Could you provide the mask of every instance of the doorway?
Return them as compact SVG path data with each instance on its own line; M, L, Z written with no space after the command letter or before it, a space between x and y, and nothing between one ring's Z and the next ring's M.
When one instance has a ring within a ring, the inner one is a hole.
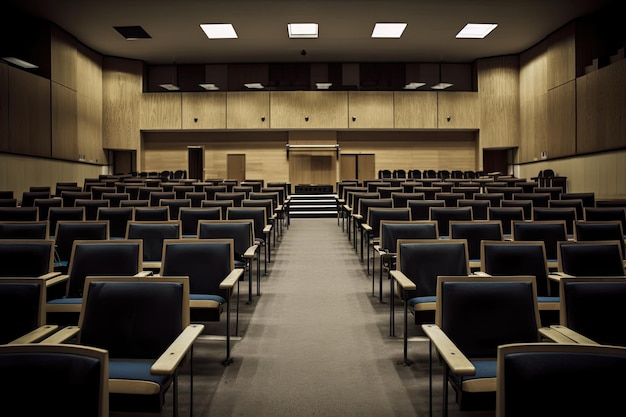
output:
M193 179L200 181L204 181L204 146L188 146L188 178Z
M235 179L241 182L245 180L246 176L246 154L227 154L227 179Z

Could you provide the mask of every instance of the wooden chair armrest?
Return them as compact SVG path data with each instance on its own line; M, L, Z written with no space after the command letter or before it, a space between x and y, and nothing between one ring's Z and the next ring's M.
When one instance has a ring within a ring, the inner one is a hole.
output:
M58 330L58 325L43 325L8 343L11 344L23 344L34 343L48 336L54 332Z
M166 350L154 363L151 368L151 373L166 375L172 374L189 351L194 342L203 331L205 326L202 324L189 324L183 331Z
M267 234L271 233L272 229L272 225L270 224L266 226L265 226L263 230L264 235L265 234Z
M360 225L363 230L367 232L371 232L373 229L370 225L366 223L363 223Z
M586 344L598 344L598 343L571 329L565 326L561 325L552 325L549 327L565 336L566 338L570 339L570 343L575 342L573 343Z
M359 214L351 214L351 215L355 220L359 221L363 220L363 216Z
M472 273L472 275L482 277L490 277L491 275L485 272L481 271L476 271Z
M432 324L423 324L422 328L424 332L432 342L441 357L446 363L452 372L456 375L461 375L465 376L470 375L474 375L476 371L474 366L469 360L442 330L439 326Z
M560 343L564 343L568 344L575 343L573 340L566 336L561 332L551 327L543 327L539 329L540 335L548 339L553 342Z
M560 281L561 278L566 277L573 277L572 275L564 273L559 271L560 272L553 272L549 273L548 278L554 281Z
M258 251L259 246L255 244L254 244L247 249L243 255L244 258L254 258L256 254Z
M404 290L415 290L416 286L414 282L409 279L405 274L398 270L394 270L390 272L392 278L395 279L398 284Z
M47 281L48 280L56 277L62 274L60 273L62 272L50 272L40 276L39 278L42 278Z
M143 267L158 268L160 269L161 265L161 261L156 261L152 262L145 262L143 263ZM141 271L134 275L136 277L148 277L153 275L153 271L146 270L142 271ZM151 265L156 265L154 266Z
M45 280L47 288L57 284L66 282L69 278L69 275L57 275L51 278Z
M239 280L243 274L244 270L240 268L236 268L231 271L226 278L222 281L221 282L219 286L220 289L232 289L234 286Z
M45 344L45 343L52 344L56 344L63 343L69 340L75 336L81 329L77 326L68 326L61 329L47 338L43 339L40 343Z

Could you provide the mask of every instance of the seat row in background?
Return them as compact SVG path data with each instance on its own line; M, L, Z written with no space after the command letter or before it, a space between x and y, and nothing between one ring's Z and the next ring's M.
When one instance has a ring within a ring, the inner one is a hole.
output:
M388 179L390 178L403 179L407 178L412 179L418 179L427 178L444 180L449 178L462 179L471 179L478 178L484 175L483 171L460 170L453 170L443 169L439 170L427 169L423 170L417 169L392 169L394 170L386 169L382 169L378 171L378 179Z
M623 206L619 206L617 221L607 212L597 220L574 218L573 228L569 234L565 219L537 219L521 216L514 220L495 219L473 220L473 207L463 210L464 214L445 218L443 213L460 212L458 206L444 202L427 210L428 216L419 220L412 219L410 193L395 189L389 196L381 197L380 187L374 191L360 186L337 197L345 206L340 217L348 222L349 241L357 252L359 237L363 248L373 249L371 269L372 296L375 296L375 276L379 273L379 301L389 303L389 335L396 337L396 308L399 304L403 313L403 363L410 366L413 362L409 349L410 333L425 335L435 349L443 367L444 385L442 408L447 409L447 387L453 387L461 411L496 409L496 395L503 397L504 383L499 357L511 351L542 352L540 346L548 344L551 352L577 352L582 358L592 350L599 352L616 349L615 355L622 355L626 342L620 329L626 319L626 277L624 258ZM565 304L571 300L568 284L576 280L585 294L580 299L577 313ZM609 362L599 367L581 368L616 384ZM383 298L383 275L386 271L389 283L389 298ZM581 319L575 330L568 320L574 313ZM553 367L543 376L554 382ZM590 348L588 343L620 346ZM510 233L507 237L503 231L503 223L510 224ZM444 289L451 294L444 297L446 303L440 302ZM595 331L593 323L603 322L601 328ZM582 208L592 213L595 205ZM497 409L505 409L501 399ZM410 315L416 325L410 327Z

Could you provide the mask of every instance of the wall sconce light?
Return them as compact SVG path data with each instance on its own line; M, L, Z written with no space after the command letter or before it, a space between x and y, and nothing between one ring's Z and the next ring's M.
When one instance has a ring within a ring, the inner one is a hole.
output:
M265 122L266 118L265 116L262 116L261 119L262 122Z
M352 116L352 120L354 123L357 119L357 117L356 116Z
M307 123L309 120L309 116L305 116L304 118Z

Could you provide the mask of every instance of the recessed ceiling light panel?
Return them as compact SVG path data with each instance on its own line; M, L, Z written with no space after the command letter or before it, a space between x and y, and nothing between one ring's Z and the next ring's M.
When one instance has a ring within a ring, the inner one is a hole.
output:
M201 24L200 26L201 28L209 39L233 39L238 38L237 34L232 24Z
M318 38L318 23L288 23L288 33L290 38Z
M119 33L127 40L149 39L152 37L140 26L114 26L114 29Z
M169 83L165 84L159 84L159 87L169 91L177 91L181 89L177 86L173 84Z
M446 89L454 85L450 83L441 82L437 84L432 86L431 89L437 90L441 90Z
M425 83L421 82L410 82L404 86L404 89L409 90L414 90L419 88L425 85Z
M245 83L244 86L250 89L263 89L264 87L262 83L256 82L252 82L254 83Z
M202 83L198 85L200 86L200 87L208 91L216 91L220 88L213 83Z
M480 24L468 23L456 36L456 38L464 38L481 39L485 37L492 31L497 27L497 24Z
M330 82L320 82L316 83L316 88L319 89L329 89L332 85L332 83Z
M31 63L15 57L2 57L1 59L5 61L25 69L35 69L40 68L36 65Z
M371 37L374 38L400 38L407 25L406 23L376 23L373 30Z

